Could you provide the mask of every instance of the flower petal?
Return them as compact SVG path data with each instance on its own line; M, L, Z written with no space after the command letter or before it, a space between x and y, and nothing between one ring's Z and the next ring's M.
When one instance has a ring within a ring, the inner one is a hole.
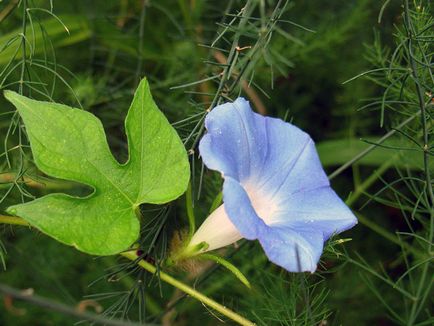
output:
M291 272L302 272L307 271L314 272L323 250L323 238L321 232L316 230L299 228L295 230L287 227L272 227L266 226L262 231L259 240L268 258L274 263L282 267Z
M266 150L265 127L264 118L257 114L253 114L247 101L242 98L238 98L235 102L221 105L217 107L208 114L205 121L207 133L202 139L199 147L200 153L206 166L211 169L216 170L239 181L246 180L253 173L259 170L263 163Z
M264 222L257 214L254 209L246 191L240 184L238 181L230 177L226 177L223 188L223 197L225 210L229 218L244 238L251 240L257 239L261 229L265 226Z
M280 225L289 227L294 229L303 228L322 231L322 233L325 241L333 234L342 232L352 227L357 224L357 220L353 213L329 186L324 186L319 188L301 192L294 193L288 196L278 204L280 211L272 216L272 221L273 225Z
M317 187L319 185L329 185L328 180L323 170L315 149L313 141L308 134L291 124L275 118L261 117L265 122L266 137L267 141L266 149L266 155L261 170L255 172L251 181L264 191L270 194L274 194L280 191L282 187L285 192L293 192Z
M257 215L248 195L240 183L230 177L226 177L223 188L224 200L224 206L229 218L244 238L251 240L259 239L262 246L269 259L276 264L292 272L310 271L314 272L322 252L324 239L321 230L316 230L305 224L294 224L294 228L286 226L267 226L261 218Z
M289 191L307 190L329 184L318 157L312 140L309 135L293 125L276 118L264 117L253 112L245 99L239 98L234 102L221 105L212 110L207 116L205 122L207 133L202 139L199 147L201 155L205 164L209 169L216 170L239 181L243 184L252 183L267 190L275 191L284 186L283 191ZM292 185L291 189L286 188Z

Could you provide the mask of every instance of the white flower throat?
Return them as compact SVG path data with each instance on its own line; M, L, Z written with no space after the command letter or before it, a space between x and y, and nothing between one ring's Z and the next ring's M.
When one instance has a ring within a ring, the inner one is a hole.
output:
M210 246L204 251L211 251L231 244L243 238L243 237L231 221L224 208L224 204L223 204L213 211L196 232L190 243L193 246L205 241ZM245 183L243 186L247 193L251 203L256 213L268 226L279 222L277 218L277 214L279 211L276 198L270 198L264 194L250 183Z

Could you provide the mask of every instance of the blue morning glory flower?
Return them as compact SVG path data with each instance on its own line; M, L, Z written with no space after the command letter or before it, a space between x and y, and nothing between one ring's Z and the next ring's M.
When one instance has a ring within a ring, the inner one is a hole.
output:
M206 241L208 251L228 245L242 238L259 241L270 261L292 272L315 271L322 252L324 243L331 235L339 233L353 227L357 222L355 216L331 188L327 177L321 165L313 142L309 135L293 125L276 118L264 117L252 111L248 102L241 97L234 102L217 106L207 116L205 122L207 133L201 140L199 148L203 161L208 168L221 172L224 179L223 194L223 205L216 209L204 222L191 239L190 245L196 245Z

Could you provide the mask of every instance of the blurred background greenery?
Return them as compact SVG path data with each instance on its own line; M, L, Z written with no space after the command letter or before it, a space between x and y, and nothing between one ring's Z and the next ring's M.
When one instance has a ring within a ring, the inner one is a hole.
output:
M287 273L268 263L257 243L243 243L222 253L244 272L255 288L249 292L226 270L204 263L168 271L261 325L432 325L432 261L433 212L429 181L433 143L422 149L432 132L432 25L432 11L427 1L336 0L332 1L237 1L173 0L17 1L0 1L0 89L15 89L36 99L52 100L90 111L102 120L113 153L121 161L126 161L127 151L123 123L133 92L142 76L149 78L154 99L184 140L192 165L196 218L202 222L221 185L218 175L203 170L196 148L206 110L240 95L248 98L258 112L288 120L310 133L317 144L321 159L332 180L333 187L358 215L360 224L343 235L345 242L335 239L329 243L318 272L312 275ZM115 257L94 258L58 243L36 231L21 227L0 226L0 282L21 289L31 288L39 295L76 307L119 319L169 325L216 325L224 319L191 298L186 298L157 278L129 267ZM82 186L49 178L38 172L33 163L23 128L11 105L0 97L0 131L3 148L0 160L0 213L9 205L56 191L84 195L90 191ZM142 246L156 263L165 257L174 231L187 226L183 199L163 207L143 206ZM45 309L4 296L0 308L0 325L67 325L78 321L51 309ZM380 145L377 141L384 135L390 135ZM370 151L367 155L356 159L365 151Z

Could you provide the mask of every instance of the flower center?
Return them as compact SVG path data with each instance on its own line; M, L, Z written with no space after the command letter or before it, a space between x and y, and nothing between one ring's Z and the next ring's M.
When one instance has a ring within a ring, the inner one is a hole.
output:
M265 193L259 189L254 185L250 183L244 183L243 186L248 195L252 205L255 210L256 214L263 220L265 224L270 225L274 224L278 222L278 217L279 207L276 198L273 198Z

